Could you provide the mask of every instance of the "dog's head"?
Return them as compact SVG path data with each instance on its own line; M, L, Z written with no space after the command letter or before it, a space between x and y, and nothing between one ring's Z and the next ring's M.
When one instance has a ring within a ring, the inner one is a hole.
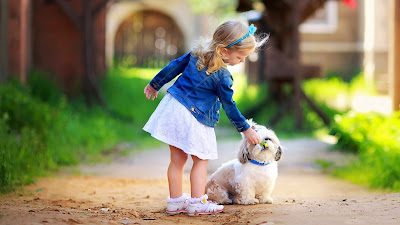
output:
M259 144L255 145L249 144L242 134L242 140L239 151L238 155L239 161L243 164L250 160L255 160L261 162L266 162L279 161L283 153L282 147L280 144L279 140L273 130L268 129L264 126L258 125L254 122L252 120L248 120L248 122L252 128L248 129L254 129L257 133L261 141L267 143L264 145Z

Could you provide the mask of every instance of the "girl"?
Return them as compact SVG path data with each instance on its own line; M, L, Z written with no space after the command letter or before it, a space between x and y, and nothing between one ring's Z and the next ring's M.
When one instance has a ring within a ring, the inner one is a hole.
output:
M225 65L234 65L244 62L245 58L265 42L267 38L257 42L254 36L256 29L255 25L248 26L238 21L229 21L220 25L214 33L211 42L204 46L200 44L192 51L173 61L159 72L144 89L147 100L156 98L161 87L182 73L173 86L168 89L168 93L162 100L143 129L148 132L155 138L168 144L170 148L170 163L168 169L168 177L170 197L167 198L167 213L172 214L187 212L189 216L200 214L211 214L221 212L224 206L207 201L205 193L208 160L217 158L217 148L214 127L218 122L221 104L231 122L236 128L238 132L242 132L250 144L259 144L260 140L257 134L249 125L244 117L237 108L232 98L233 94L231 87L234 80ZM182 192L182 183L183 169L189 154L193 158L193 164L190 175L191 193L191 198Z

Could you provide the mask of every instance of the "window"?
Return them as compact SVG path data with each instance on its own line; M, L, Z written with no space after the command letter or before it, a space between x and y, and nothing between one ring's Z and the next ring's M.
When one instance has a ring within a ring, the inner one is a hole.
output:
M336 31L338 22L338 5L337 1L328 1L321 9L317 10L314 16L309 19L304 23L300 26L300 31L304 33L333 33Z

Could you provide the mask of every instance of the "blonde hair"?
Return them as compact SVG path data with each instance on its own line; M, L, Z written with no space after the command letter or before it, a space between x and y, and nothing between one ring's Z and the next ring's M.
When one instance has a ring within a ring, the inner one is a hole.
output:
M200 71L207 68L206 74L210 74L218 70L227 64L222 60L221 50L244 36L249 32L248 26L241 22L232 20L223 23L214 31L213 37L211 41L204 41L199 43L192 51L193 55L198 58L196 65L198 70ZM254 50L260 47L267 41L268 37L264 37L259 42L254 35L250 35L234 45L230 46L227 50L236 51L241 51Z

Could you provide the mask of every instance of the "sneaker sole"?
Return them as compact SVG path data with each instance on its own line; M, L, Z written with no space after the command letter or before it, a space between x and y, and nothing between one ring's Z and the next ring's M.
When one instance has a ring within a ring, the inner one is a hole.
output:
M166 210L167 214L172 215L174 215L182 213L186 213L188 211L186 210L179 210L175 211L167 211Z
M188 216L204 215L210 215L218 213L223 212L223 210L224 209L212 212L202 212L188 213Z

